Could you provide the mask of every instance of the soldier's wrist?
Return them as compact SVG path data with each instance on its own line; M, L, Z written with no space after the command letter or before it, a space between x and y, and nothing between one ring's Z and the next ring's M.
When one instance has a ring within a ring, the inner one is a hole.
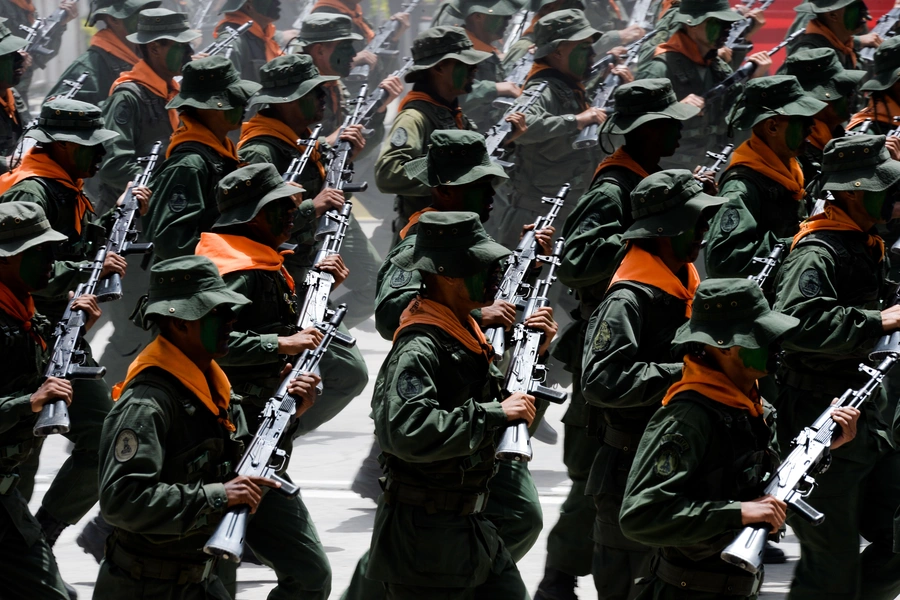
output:
M222 512L228 507L228 499L224 484L220 483L213 483L202 486L205 495L207 506L211 512Z
M500 402L496 401L482 405L486 413L486 423L488 427L496 429L505 426L508 422L509 419Z

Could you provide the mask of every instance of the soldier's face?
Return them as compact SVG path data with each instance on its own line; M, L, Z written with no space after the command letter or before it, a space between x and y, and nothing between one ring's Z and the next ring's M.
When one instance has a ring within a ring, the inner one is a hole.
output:
M13 52L0 56L0 87L12 87L19 83L24 72L24 56L18 52Z
M470 300L483 306L488 305L492 303L499 289L503 273L502 263L496 260L493 265L487 269L464 278L465 287L468 292Z
M570 74L579 79L585 79L589 74L594 56L592 46L589 40L586 40L573 45L571 49L565 48L562 52L568 51L566 58L566 66Z
M679 120L669 118L663 119L656 119L641 126L633 132L635 135L633 139L637 140L637 144L644 145L650 144L659 151L659 157L666 157L674 155L679 145L681 136L682 124ZM629 141L633 138L629 135Z
M845 7L844 6L842 18L843 24L846 29L851 32L855 32L861 28L868 13L866 6L863 2L857 2Z
M268 203L253 221L258 223L259 228L265 235L266 241L273 247L277 247L286 242L290 238L294 223L294 216L296 212L296 206L291 198L285 198L278 201Z
M329 65L334 72L342 77L348 76L351 70L353 57L357 54L353 46L352 40L342 40L336 43L329 57Z
M79 178L88 178L94 176L98 171L106 152L102 144L98 144L91 146L76 144L66 142L66 149L71 161L73 167Z
M493 177L485 177L471 183L459 186L444 187L440 202L442 210L475 212L483 223L487 221L493 208L493 203L495 192L492 182Z
M233 330L233 326L237 317L229 307L222 305L215 308L198 321L200 341L204 349L214 358L224 356L228 351L228 341L229 335Z
M263 15L273 20L279 20L281 13L281 4L280 0L251 0L254 9Z
M723 21L713 18L705 20L704 25L707 43L714 48L722 48L727 40L730 29Z
M884 223L895 218L898 211L898 201L900 198L897 194L898 190L896 186L883 191L869 191L857 192L862 195L862 205L868 215L880 223Z
M472 92L477 65L468 65L454 59L450 59L440 63L434 68L444 76L449 76L451 86L457 95Z
M46 288L52 275L52 269L54 262L51 244L46 243L29 248L19 255L19 276L30 292Z
M303 120L313 123L320 121L324 118L326 103L326 94L322 87L318 86L297 100L297 107L301 114Z
M179 43L169 40L165 40L166 45L161 48L164 52L163 56L166 69L171 72L176 74L180 74L184 65L191 61L192 49L190 45L186 43Z
M701 217L697 222L693 228L689 229L677 236L670 238L672 250L676 258L687 263L692 263L698 259L704 237L709 230L708 221L705 217Z

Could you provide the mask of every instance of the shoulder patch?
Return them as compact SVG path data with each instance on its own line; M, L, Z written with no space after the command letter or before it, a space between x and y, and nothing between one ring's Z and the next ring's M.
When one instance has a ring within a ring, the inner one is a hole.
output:
M412 272L397 268L391 277L390 282L391 287L397 289L405 286L412 280Z
M175 213L179 213L185 210L187 206L187 199L185 187L182 185L178 185L173 188L171 197L169 198L168 205L170 210Z
M121 101L116 107L113 117L116 124L124 126L132 122L133 116L133 112L130 103L126 101Z
M420 376L408 370L404 370L397 379L397 392L400 397L406 400L412 399L422 392L424 386Z
M577 234L581 234L585 233L591 229L595 228L600 225L601 218L598 213L592 213L582 220L577 229Z
M680 462L680 457L676 451L670 446L664 446L657 457L654 469L657 475L664 478L667 478L674 474L678 467Z
M135 456L138 448L138 440L134 431L130 429L123 429L118 435L115 441L114 450L114 455L116 460L121 463L126 462Z
M720 228L722 232L729 233L735 230L740 223L740 216L738 210L735 208L729 208L723 212L720 223Z
M598 327L592 343L592 350L595 352L600 352L604 351L609 347L611 339L611 330L609 324L605 321L601 321Z
M666 434L662 436L660 442L662 446L668 446L675 450L678 454L682 454L690 449L690 445L686 438L681 433L675 433L673 434Z
M398 127L391 136L390 141L391 146L396 147L401 147L406 145L408 140L408 133L404 127Z
M805 297L812 298L818 295L821 290L821 284L819 272L816 268L811 267L805 270L801 275L799 279L798 286L800 293Z

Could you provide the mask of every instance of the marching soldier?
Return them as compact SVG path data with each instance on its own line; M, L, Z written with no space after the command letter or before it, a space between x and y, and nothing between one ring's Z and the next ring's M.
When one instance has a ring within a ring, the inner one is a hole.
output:
M805 32L789 44L787 50L789 56L802 49L815 48L832 48L836 53L843 67L847 69L856 69L858 61L857 51L864 47L878 47L881 43L881 37L874 33L854 39L854 35L863 28L869 13L866 4L861 0L807 0L794 9L800 13L811 13L813 18L806 24Z
M864 123L868 122L867 133L886 135L900 126L900 75L900 39L888 38L875 52L871 76L860 87L860 92L870 92L867 106L852 117L847 127L848 131L860 129Z
M0 74L0 106L2 110L0 117L0 172L6 173L9 169L9 163L8 158L14 151L26 125L31 119L26 102L14 86L19 84L24 72L24 56L20 51L25 45L25 40L12 34L5 24L0 23Z
M574 8L584 10L584 3L580 0L529 0L530 6L534 11L534 15L531 21L519 38L502 57L502 65L505 71L509 71L513 65L525 55L535 43L534 30L538 21L546 15L559 10ZM607 35L613 34L610 31Z
M275 23L281 14L281 0L226 0L219 12L226 14L216 26L215 38L224 35L226 26L235 29L252 20L253 24L246 33L238 37L231 45L230 57L239 75L246 80L257 82L260 69L265 63L283 54L280 43L275 39L276 31Z

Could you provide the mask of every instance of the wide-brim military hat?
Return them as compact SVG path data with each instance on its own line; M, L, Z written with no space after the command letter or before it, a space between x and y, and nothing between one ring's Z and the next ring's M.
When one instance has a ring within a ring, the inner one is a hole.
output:
M302 23L298 37L293 44L302 48L312 44L334 42L346 40L359 41L365 39L359 34L353 32L351 18L347 15L323 12L310 14Z
M107 15L119 19L127 19L143 9L156 8L162 4L161 0L93 0L90 4L88 16L86 20L88 26L94 26L98 18L103 15Z
M235 311L252 302L246 297L229 289L223 281L215 264L208 258L204 256L189 255L162 261L152 267L148 294L138 312L141 326L145 329L149 329L154 315L193 321L199 320L215 308L224 304Z
M199 32L191 29L187 14L159 8L141 10L139 15L137 32L126 36L127 40L132 43L141 45L160 40L170 40L180 43L188 43L202 36Z
M105 129L101 109L92 104L70 99L58 98L47 102L42 106L36 127L29 129L25 135L42 143L63 142L69 142L86 146L91 146L103 143L119 135L116 131Z
M535 13L539 12L545 6L555 1L556 0L531 0L527 3L529 6L529 10ZM585 2L582 0L569 0L568 4L572 7L584 10L585 6Z
M806 13L821 14L837 10L858 2L860 0L808 0L795 7L795 12Z
M445 60L454 59L468 65L475 65L490 57L491 53L475 50L464 29L457 27L440 26L427 29L418 35L413 42L412 51L413 64L405 76L405 81L410 83L417 79L419 73L428 69Z
M445 212L434 211L423 214L419 221L415 243L397 252L391 259L395 265L406 271L416 270L448 277L461 278L486 271L511 253L508 249L492 240L484 230L478 215L474 213L449 211Z
M455 7L464 18L477 13L506 17L513 15L523 8L522 4L509 0L456 0Z
M749 349L767 348L774 342L799 325L799 319L772 310L758 285L749 279L714 278L703 281L695 292L690 319L677 330L672 345L681 345L692 342L704 344L719 348L741 347Z
M536 48L534 54L535 59L543 58L549 55L563 42L577 42L589 39L594 43L604 34L591 26L583 11L578 9L565 9L549 13L540 19L535 26L534 35Z
M265 104L279 104L291 102L304 96L321 84L330 81L338 80L339 76L322 76L314 64L311 56L304 54L288 54L276 58L263 65L260 70L260 78L261 90L251 100L249 106Z
M57 231L53 230L42 207L36 203L28 202L8 202L0 204L0 257L7 257L19 254L28 249L43 243L61 242L69 239L66 235Z
M736 11L732 10L727 0L682 0L681 4L673 16L674 23L696 26L711 18L726 22L735 22L745 18Z
M250 222L267 204L288 198L304 191L303 188L285 183L274 165L267 163L246 165L226 175L218 184L216 199L220 215L212 227L219 228Z
M789 75L776 75L752 80L746 84L743 92L728 115L728 122L735 128L741 130L750 129L759 123L769 118L781 116L791 116L812 117L825 108L826 104L804 91L796 77Z
M860 91L881 91L889 89L900 79L900 37L889 37L881 44L875 52L870 78L860 87Z
M245 4L247 0L226 0L226 2L221 6L219 10L219 14L237 11Z
M886 190L900 181L900 162L891 159L890 154L885 145L885 135L856 135L833 139L828 142L823 151L821 174L821 186L823 190L834 191L865 191L878 192Z
M216 55L188 62L183 68L180 92L165 105L167 109L186 107L215 110L230 110L236 107L243 107L247 105L251 97L261 88L260 84L247 80L242 80L230 60L221 55Z
M622 240L668 237L675 237L693 228L701 217L705 216L709 219L728 198L712 196L703 192L703 185L686 169L672 169L654 173L643 179L631 193L632 214L633 224L623 233Z
M601 127L602 132L610 134L626 134L653 120L670 118L682 121L687 120L699 114L700 108L679 102L678 101L669 79L663 78L637 80L620 86L614 92L615 110Z
M432 133L426 155L403 164L406 176L431 187L464 185L486 177L509 178L504 170L488 156L483 136L477 132L462 130L437 130Z
M852 94L855 89L866 74L864 70L852 70L844 69L840 62L834 49L830 48L816 48L801 50L793 54L786 59L784 65L786 75L796 76L803 90L822 102L831 102Z
M14 35L5 24L0 23L0 55L6 55L20 50L25 47L27 43L25 39Z

